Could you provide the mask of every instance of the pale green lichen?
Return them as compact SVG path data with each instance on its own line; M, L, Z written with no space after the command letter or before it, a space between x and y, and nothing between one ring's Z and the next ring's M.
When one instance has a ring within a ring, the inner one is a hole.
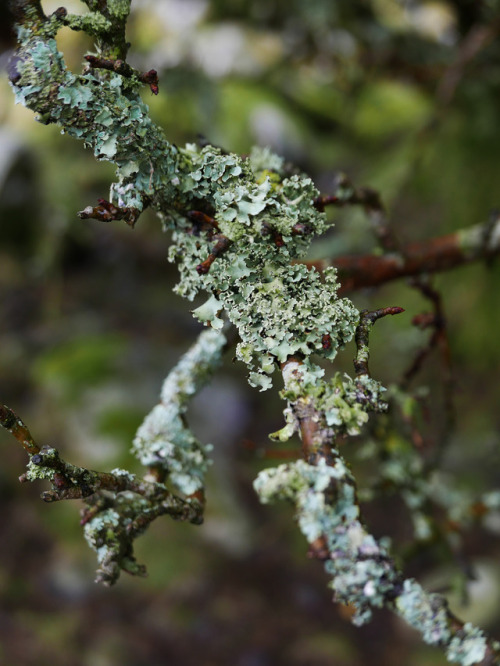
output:
M135 575L145 575L145 568L136 562L133 554L131 540L127 533L127 527L131 524L133 519L148 509L150 505L147 501L131 493L120 493L111 500L112 506L101 510L84 525L84 536L89 546L96 552L99 565L97 573L97 580L109 585L114 583L119 576L121 569Z
M395 601L395 605L398 612L407 622L421 633L425 642L434 645L446 645L451 637L448 618L441 595L427 593L418 582L412 579L406 579L403 584L403 589Z
M133 443L133 452L146 467L157 467L167 472L170 483L183 494L190 495L203 487L205 474L209 463L208 454L211 446L201 444L186 425L185 418L189 400L206 384L221 361L221 355L226 339L223 333L213 330L208 330L201 333L196 343L192 346L166 378L161 391L161 400L148 415L138 430Z
M181 278L176 291L191 300L200 290L208 293L208 306L194 312L205 323L221 327L220 309L226 311L229 320L238 327L241 339L237 349L237 358L248 364L251 383L265 389L271 385L270 375L277 364L298 353L307 356L315 354L331 360L353 335L359 314L349 300L337 298L338 283L333 268L321 275L301 265L290 265L291 260L304 255L314 235L323 233L327 227L326 217L313 206L318 192L309 178L300 174L286 175L282 160L267 150L255 151L246 159L226 154L211 145L203 148L190 144L180 149L168 143L163 134L151 121L134 82L111 72L97 77L91 72L77 77L66 69L53 39L25 38L19 57L23 63L21 79L15 86L20 102L44 113L47 122L57 122L68 133L89 145L98 159L112 160L117 166L120 181L112 187L112 197L119 206L142 210L146 202L161 213L166 227L173 231L170 259L178 261ZM199 275L196 267L209 256L213 243L208 233L193 233L193 225L185 216L188 210L196 209L200 200L213 209L220 232L232 242L206 275ZM331 345L321 344L324 335L330 335ZM214 311L215 300L221 305Z
M408 579L403 583L403 588L396 600L395 604L400 616L421 633L425 642L445 647L446 654L449 661L464 666L469 666L480 663L485 657L487 646L485 634L481 630L470 623L466 623L463 627L452 632L450 617L448 613L446 602L440 595L427 593L415 580Z
M329 467L323 459L315 466L300 461L261 471L253 485L263 504L282 499L294 503L299 527L309 543L313 543L320 537L325 538L330 555L325 564L325 569L332 577L331 585L338 601L351 604L357 609L352 621L359 626L371 618L372 610L393 603L395 609L402 618L421 633L425 642L445 648L448 660L467 666L478 663L485 657L486 639L482 631L468 623L458 630L452 628L453 620L448 611L446 600L438 594L429 594L413 579L401 580L381 541L377 542L366 530L360 521L352 474L334 450L335 462Z
M388 407L381 397L385 390L381 384L367 375L363 375L353 379L346 374L336 373L333 378L327 381L323 379L324 370L307 359L302 362L289 362L283 371L285 386L280 395L290 403L305 399L314 400L315 410L324 414L326 426L330 427L333 433L355 435L360 433L361 427L368 421L368 411L385 411ZM288 415L285 430L279 432L278 438L283 442L286 435L292 436L292 422Z
M323 459L313 466L301 461L260 472L253 485L262 502L267 503L281 498L290 501L296 506L296 516L300 529L310 544L321 536L326 540L331 557L326 561L325 568L332 577L332 587L338 601L352 604L356 609L354 621L358 625L370 620L372 607L382 607L386 602L388 594L393 590L398 578L383 546L377 543L361 524L352 475L340 457L336 457L333 465L327 465Z
M112 29L112 25L111 21L98 12L90 12L85 15L79 15L69 14L64 19L64 24L74 30L81 30L97 36L100 34L104 34Z
M484 632L470 623L465 623L462 629L453 637L448 646L447 655L449 661L458 663L464 666L471 666L482 661L486 653L487 644Z
M26 479L30 481L41 480L52 480L54 473L54 468L49 464L58 460L59 458L57 450L53 448L44 448L43 455L39 454L32 455L27 466Z

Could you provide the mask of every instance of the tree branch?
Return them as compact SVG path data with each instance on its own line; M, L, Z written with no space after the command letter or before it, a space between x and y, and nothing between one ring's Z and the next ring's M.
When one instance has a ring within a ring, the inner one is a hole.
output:
M500 254L500 218L496 213L494 218L486 224L480 224L440 237L408 244L403 246L400 253L377 255L347 255L334 258L305 262L308 267L314 267L321 272L332 266L337 269L341 286L338 292L343 295L364 288L377 287L403 277L414 277L422 274L443 272L476 261L488 261Z
M355 479L334 444L334 429L328 427L325 409L317 409L311 396L309 370L299 359L291 358L283 366L284 386L295 395L291 407L297 417L306 460L262 471L253 485L264 504L282 498L295 504L297 521L301 530L311 546L311 554L324 562L326 571L331 575L335 599L355 607L354 623L362 624L370 620L373 608L386 607L394 611L419 632L425 642L442 648L450 661L466 665L479 664L485 666L500 663L500 644L469 623L464 623L451 613L445 598L437 594L429 594L413 579L404 579L385 549L367 530L363 524L356 493ZM366 342L367 327L386 314L397 314L390 308L371 313L366 312L359 329L359 338Z

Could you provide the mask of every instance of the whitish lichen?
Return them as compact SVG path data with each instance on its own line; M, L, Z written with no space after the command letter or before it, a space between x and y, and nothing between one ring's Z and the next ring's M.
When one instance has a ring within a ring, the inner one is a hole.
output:
M247 160L209 145L201 149L192 144L180 149L168 143L162 131L152 123L137 88L137 82L114 73L96 74L93 70L79 77L68 71L53 39L34 37L24 30L18 55L18 76L14 85L18 101L42 113L45 122L56 122L68 133L83 140L92 149L97 158L114 162L118 168L119 182L112 187L112 197L118 206L140 210L147 204L155 207L162 216L166 227L173 231L170 258L178 262L181 278L176 291L190 299L202 290L208 293L207 307L195 310L195 316L216 328L221 326L220 311L225 310L230 321L238 327L241 339L236 356L248 365L251 384L268 389L275 365L298 353L307 357L313 354L332 360L343 345L352 338L359 314L349 300L336 298L338 285L333 268L322 276L302 265L290 265L291 260L303 256L314 236L323 233L327 227L326 217L313 205L318 192L309 178L301 174L286 174L283 160L266 149L253 151ZM201 201L216 221L217 229L230 243L225 253L218 256L210 271L200 276L197 268L209 255L213 246L212 234L195 228L186 215L199 207ZM329 335L329 345L324 344L324 335Z
M448 646L447 655L449 661L459 663L465 666L471 666L482 661L486 652L486 639L483 631L469 623L465 623L462 629L453 637Z
M150 504L145 500L131 493L121 493L111 500L113 506L102 510L85 524L84 535L89 546L96 552L99 565L97 576L97 580L106 584L113 584L119 576L121 569L135 575L145 575L145 568L136 562L133 555L131 538L127 533L127 528L137 516L148 510Z
M144 466L151 467L159 467L167 472L169 480L175 488L186 495L190 495L203 487L205 473L209 463L208 456L209 446L201 444L187 427L184 416L190 400L209 380L221 361L221 355L226 339L223 333L212 330L202 332L196 342L168 375L161 390L161 401L150 413L139 428L133 443L133 451Z
M323 459L315 467L301 461L261 471L253 485L262 502L266 503L281 499L288 500L295 505L298 524L307 541L312 544L321 536L325 541L329 555L324 567L331 577L336 600L353 605L356 611L352 621L358 625L370 620L373 609L394 603L395 609L402 618L421 633L425 642L445 648L449 661L468 666L480 662L486 654L486 639L482 631L468 623L458 630L452 625L455 621L448 611L446 600L438 594L429 594L413 579L401 580L384 546L370 535L359 520L359 512L352 475L336 451L333 451L335 462L329 467Z
M400 615L412 626L420 631L425 642L435 645L446 645L450 639L451 635L446 609L443 604L443 599L439 595L427 593L414 579L408 579L404 581L402 592L396 600L395 605Z
M262 502L266 503L280 499L290 500L295 505L298 525L310 544L320 537L325 538L331 556L324 566L332 578L332 587L338 601L352 604L357 610L353 621L358 625L370 620L372 607L382 607L397 582L398 577L385 549L367 532L360 522L359 513L352 476L341 458L337 457L331 467L323 460L313 466L301 461L262 471L253 484Z

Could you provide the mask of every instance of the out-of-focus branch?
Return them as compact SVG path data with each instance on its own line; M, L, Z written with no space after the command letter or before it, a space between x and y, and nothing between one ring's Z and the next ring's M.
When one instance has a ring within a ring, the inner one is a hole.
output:
M319 196L314 201L315 207L322 212L328 206L343 207L347 205L361 205L370 220L374 232L382 248L387 252L394 251L399 248L399 242L388 222L386 209L378 191L370 187L363 186L355 187L345 173L338 173L334 179L333 188L334 194L330 196Z
M13 435L21 444L30 456L32 456L40 453L40 449L34 440L29 430L22 420L8 407L4 405L0 405L0 425Z
M322 259L305 263L321 272L331 265L337 268L341 286L338 293L344 294L364 288L376 287L403 277L412 277L427 273L443 272L474 261L491 259L500 253L500 218L497 214L492 222L481 224L447 235L404 245L400 253L377 255L370 254L341 256L331 259Z
M497 37L500 30L500 21L496 20L488 24L474 24L459 45L458 52L456 59L445 71L438 86L436 96L438 101L443 107L449 105L453 99L457 88L464 75L465 70L468 64L486 47Z

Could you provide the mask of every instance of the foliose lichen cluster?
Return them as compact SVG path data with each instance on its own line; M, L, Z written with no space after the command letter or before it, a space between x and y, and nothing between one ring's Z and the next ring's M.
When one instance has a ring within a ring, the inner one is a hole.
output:
M52 37L42 38L21 27L19 37L22 46L16 60L16 100L40 112L43 122L58 122L64 132L81 139L92 148L97 159L115 162L119 181L110 191L117 206L141 210L148 204L158 211L173 234L170 258L178 263L181 277L176 292L190 299L201 291L208 293L208 302L193 313L203 322L217 328L223 326L219 313L225 311L230 321L238 327L241 339L236 356L249 366L251 383L265 389L271 386L270 376L277 364L296 352L307 356L314 354L330 359L353 336L359 313L348 299L339 299L336 294L338 286L334 269L330 269L323 275L291 260L303 257L313 237L324 232L328 226L325 215L313 206L318 193L309 177L297 173L287 174L283 161L268 150L254 150L248 158L226 154L211 145L201 148L193 144L178 148L169 143L162 132L151 120L134 82L114 73L103 75L91 70L79 76L68 71ZM208 256L213 245L211 234L195 229L186 214L202 206L215 219L219 231L230 243L226 252L219 257L206 275L200 275L196 269ZM331 336L327 348L322 341L324 335Z

